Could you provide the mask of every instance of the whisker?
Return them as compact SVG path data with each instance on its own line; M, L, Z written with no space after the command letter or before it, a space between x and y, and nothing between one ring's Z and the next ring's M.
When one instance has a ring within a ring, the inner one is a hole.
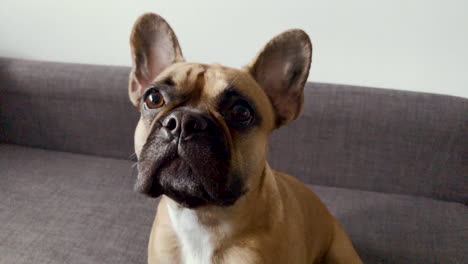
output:
M127 159L132 161L136 161L137 159L136 153L135 152L131 154Z
M130 173L132 177L136 177L137 174L138 176L138 167L137 169L138 162L136 162L132 164L131 167L131 171Z

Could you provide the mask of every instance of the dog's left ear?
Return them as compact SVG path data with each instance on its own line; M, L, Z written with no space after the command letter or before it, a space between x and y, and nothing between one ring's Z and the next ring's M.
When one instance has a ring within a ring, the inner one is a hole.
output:
M276 113L277 128L297 118L301 112L303 104L303 89L308 78L311 61L312 51L312 44L307 34L303 30L293 29L285 32L277 36L270 41L248 67L248 69L256 81L264 90L270 99Z
M167 22L163 18L156 14L152 13L147 13L138 18L133 27L130 39L133 65L132 71L130 75L129 86L129 93L130 99L134 105L138 107L140 99L144 91L159 74L166 68L172 64L178 62L183 62L184 60L177 38L175 34Z

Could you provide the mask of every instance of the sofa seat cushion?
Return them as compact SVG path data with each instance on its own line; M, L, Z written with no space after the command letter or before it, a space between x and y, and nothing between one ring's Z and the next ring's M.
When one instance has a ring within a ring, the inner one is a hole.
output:
M365 263L465 263L468 252L468 210L466 206L460 203L435 200L428 198L394 194L390 194L320 186L311 186L313 191L317 193L332 213L340 222L352 240L357 250Z
M133 162L127 161L8 145L0 145L0 263L48 263L52 264L73 263L146 263L147 243L158 200L153 200L133 192L134 174L131 168ZM468 212L464 205L423 198L320 186L311 186L342 223L366 263L461 263L466 251Z
M132 187L134 180L132 176L132 161L120 160L7 145L0 145L0 264L15 263L48 263L53 264L80 263L145 263L147 251L146 246L157 202L133 192Z

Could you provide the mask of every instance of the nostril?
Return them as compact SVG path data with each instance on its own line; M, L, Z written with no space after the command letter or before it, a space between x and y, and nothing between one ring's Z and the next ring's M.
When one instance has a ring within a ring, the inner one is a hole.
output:
M171 131L176 129L177 127L177 122L175 118L168 118L170 119L166 121L164 125L167 129L171 130Z
M194 121L193 128L194 130L199 131L204 130L206 127L206 123L201 121L198 122Z
M194 113L187 111L175 111L162 120L161 126L165 129L161 129L161 134L169 140L172 140L176 138L180 138L184 140L188 140L192 138L195 134L199 135L203 133L208 129L209 125L209 119L198 113Z
M187 135L195 133L201 132L206 129L207 125L205 120L197 118L191 118L187 120L185 120L184 125L184 131Z
M196 122L195 123L194 128L198 131L200 131L205 130L207 126L207 122L203 119L200 119Z
M187 120L184 125L184 130L185 134L192 134L192 133L197 131L197 126L196 121L191 119L192 120Z

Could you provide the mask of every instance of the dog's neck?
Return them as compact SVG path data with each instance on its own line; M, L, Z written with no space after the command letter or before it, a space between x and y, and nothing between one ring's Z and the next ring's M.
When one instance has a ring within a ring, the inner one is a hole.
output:
M253 192L248 192L233 205L229 207L205 206L194 209L184 208L169 198L166 204L170 220L174 230L180 240L183 263L211 263L212 259L216 257L215 252L221 253L219 249L226 246L226 243L235 243L233 234L236 234L236 239L242 239L247 237L254 231L262 230L270 226L272 219L278 219L282 211L282 204L279 198L276 180L272 171L266 162L265 168L259 177L253 177L259 180L254 184L258 184L257 188L252 188ZM240 234L245 237L239 237Z

